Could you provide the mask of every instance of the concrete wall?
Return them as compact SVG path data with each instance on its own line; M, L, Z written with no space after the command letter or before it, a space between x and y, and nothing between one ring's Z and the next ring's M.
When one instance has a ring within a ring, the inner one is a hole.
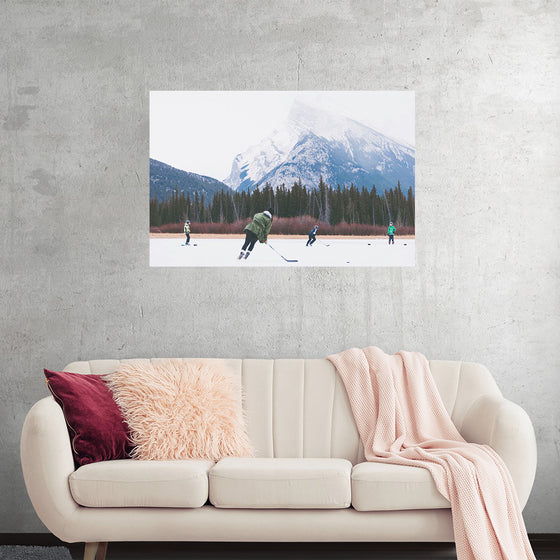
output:
M44 531L25 494L17 452L21 426L29 405L46 394L41 368L57 369L76 359L153 356L320 357L354 346L378 345L387 351L418 350L433 358L479 361L491 368L506 396L525 406L536 426L540 462L535 489L525 512L529 532L560 532L559 451L559 222L559 5L557 1L300 1L72 1L6 0L1 7L3 47L0 53L0 189L1 408L0 529L3 533ZM317 89L412 90L416 91L417 203L416 266L412 269L199 269L150 269L148 265L148 92L165 89Z

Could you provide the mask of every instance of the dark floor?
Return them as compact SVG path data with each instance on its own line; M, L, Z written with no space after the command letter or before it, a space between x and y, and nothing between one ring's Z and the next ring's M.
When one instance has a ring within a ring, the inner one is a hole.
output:
M455 550L453 544L445 543L199 543L109 543L106 560L197 560L201 559L214 560L260 560L265 558L269 560L283 559L296 560L332 560L336 559L355 560L456 560ZM62 543L51 535L12 535L1 539L5 544L63 545L68 548L73 560L83 560L84 544L68 544ZM560 560L560 535L532 535L531 540L537 560Z
M397 543L225 543L110 543L106 560L197 560L201 559L226 560L278 560L282 559L297 560L329 560L333 559L350 560L379 560L383 559L400 560L456 560L455 549L452 544L413 545ZM72 545L69 549L74 560L83 560L83 547L76 547ZM553 556L543 556L543 560L550 560Z

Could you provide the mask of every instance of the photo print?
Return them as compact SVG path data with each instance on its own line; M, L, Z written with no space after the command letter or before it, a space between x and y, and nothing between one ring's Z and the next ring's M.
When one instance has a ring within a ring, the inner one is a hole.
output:
M415 99L413 91L151 91L150 102L150 267L406 267L415 266Z

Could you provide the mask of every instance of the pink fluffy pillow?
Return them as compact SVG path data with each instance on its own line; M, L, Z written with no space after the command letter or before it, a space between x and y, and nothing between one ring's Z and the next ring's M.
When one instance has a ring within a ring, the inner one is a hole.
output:
M133 449L130 457L147 460L159 460L201 458L216 460L228 456L251 456L251 449L241 405L241 387L224 363L218 360L196 360L174 359L157 362L138 361L121 365L117 371L105 377L108 386L128 425Z

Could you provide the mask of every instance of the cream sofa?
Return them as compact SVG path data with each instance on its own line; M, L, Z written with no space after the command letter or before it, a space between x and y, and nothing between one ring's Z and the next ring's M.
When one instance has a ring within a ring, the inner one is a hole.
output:
M254 459L228 458L214 464L209 461L147 461L125 460L95 463L75 469L67 428L60 406L49 396L36 403L26 417L21 438L21 460L27 490L38 516L52 533L65 542L86 542L85 559L103 559L109 541L454 541L449 503L438 493L427 469L366 463L345 390L331 363L325 359L224 360L241 380L249 435L257 453ZM505 399L486 368L472 362L430 361L431 369L444 403L458 429L467 441L490 444L503 458L512 475L523 508L533 485L536 466L536 448L534 431L529 417L519 406ZM121 362L114 360L71 362L64 371L104 374L114 371Z

